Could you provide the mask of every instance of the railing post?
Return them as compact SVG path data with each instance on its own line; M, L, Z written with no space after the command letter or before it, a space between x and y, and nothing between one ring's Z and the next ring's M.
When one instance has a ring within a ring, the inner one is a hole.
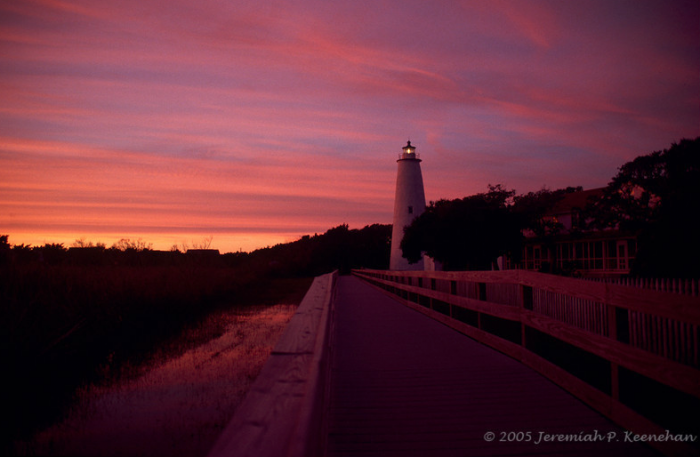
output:
M617 316L616 307L613 305L607 304L608 287L606 283L606 304L608 323L608 337L614 341L617 341ZM619 401L619 365L611 361L610 363L611 373L611 396L614 401Z
M533 290L531 286L520 285L521 303L521 310L532 311L533 309ZM526 327L522 320L522 314L521 316L521 345L523 348L527 348L526 333Z
M533 297L533 288L529 286L521 285L522 305L524 309L532 311L534 302Z
M629 310L623 308L619 308L615 307L616 331L616 337L617 341L624 343L629 344L630 340L629 314Z

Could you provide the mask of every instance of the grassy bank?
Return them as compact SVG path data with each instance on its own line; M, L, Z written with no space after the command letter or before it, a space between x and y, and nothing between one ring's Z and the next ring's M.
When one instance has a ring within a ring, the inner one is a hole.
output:
M90 384L78 390L76 399L65 418L36 434L30 442L17 442L16 455L92 456L206 456L243 400L296 309L296 305L279 304L243 307L213 312L198 328L187 331L175 341L178 353L139 366L136 374L108 384ZM191 338L206 341L182 352L183 346L191 343ZM219 337L212 337L212 331L217 332L223 327L224 331Z
M148 359L168 352L168 348L184 347L168 343L181 335L196 334L187 330L197 326L207 315L224 307L245 306L249 304L287 302L299 303L311 280L262 278L242 268L186 265L170 266L88 266L28 264L5 264L0 269L0 345L8 379L2 393L3 445L13 438L26 436L33 431L54 421L65 411L78 387L86 382L123 375L125 366L136 366ZM190 344L199 344L195 337Z

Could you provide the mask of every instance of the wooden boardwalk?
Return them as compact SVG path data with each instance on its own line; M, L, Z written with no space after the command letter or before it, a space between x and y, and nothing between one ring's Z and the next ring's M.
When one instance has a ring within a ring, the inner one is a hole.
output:
M327 423L328 436L326 454L330 456L536 456L648 456L657 455L652 449L638 443L627 442L621 429L539 374L507 356L480 344L462 334L403 305L356 277L342 277L338 279L336 299L331 324L330 383Z

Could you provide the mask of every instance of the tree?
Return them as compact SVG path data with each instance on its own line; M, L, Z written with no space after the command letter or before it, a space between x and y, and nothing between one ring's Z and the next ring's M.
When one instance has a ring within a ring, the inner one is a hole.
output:
M522 241L522 222L518 215L511 211L515 191L507 190L500 185L489 185L489 191L461 199L431 202L425 212L416 218L405 230L401 246L404 256L412 263L419 261L423 253L442 263L446 270L460 270L464 269L481 270L490 269L497 258L502 255L519 253Z
M697 215L700 211L700 137L693 140L684 139L665 150L638 157L622 166L599 200L588 206L587 213L591 227L599 229L614 228L636 234L638 250L633 268L633 274L645 276L687 277L700 278L700 246L697 234Z
M170 248L171 252L179 251L180 252L185 253L191 249L194 250L203 250L210 249L213 240L213 236L209 236L204 238L199 242L192 240L191 246L187 241L183 241L180 245L175 244Z
M62 243L47 243L43 246L34 248L34 250L38 252L39 259L51 265L57 265L62 263L66 260L67 254L67 250Z
M204 238L199 243L193 240L192 243L192 249L210 249L213 240L213 236L209 236Z
M10 248L9 239L9 235L0 235L0 265L4 264L9 260Z
M79 238L81 239L77 239L72 243L71 247L78 248L105 248L106 246L105 244L100 242L94 243L92 241L88 241L83 238Z
M146 250L152 250L152 243L148 243L140 238L136 240L132 240L127 238L123 238L118 241L111 246L111 248L116 250L123 251L131 250L140 252Z
M546 217L547 212L551 210L567 194L582 191L583 187L569 187L552 191L546 188L537 191L514 197L514 203L512 209L519 217L523 228L530 230L537 237L541 239L546 239L558 234L562 230L563 226L559 221Z

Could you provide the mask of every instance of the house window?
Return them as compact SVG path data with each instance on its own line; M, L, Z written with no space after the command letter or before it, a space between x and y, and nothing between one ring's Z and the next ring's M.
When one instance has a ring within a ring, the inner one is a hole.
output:
M557 256L556 261L559 268L564 269L570 269L573 257L573 244L569 242L565 242L557 244Z
M605 243L607 244L606 249L606 270L617 270L617 255L616 251L617 249L615 240L609 240Z
M604 266L603 245L603 241L594 241L592 244L591 252L592 262L591 268L598 270L602 270Z
M541 267L541 246L534 246L533 252L534 256L533 261L534 259L533 267L534 269L539 270Z
M413 208L412 206L408 206L408 212L409 214L413 214Z
M627 253L627 240L617 241L618 257L618 270L625 270L628 268L627 263L628 256Z

